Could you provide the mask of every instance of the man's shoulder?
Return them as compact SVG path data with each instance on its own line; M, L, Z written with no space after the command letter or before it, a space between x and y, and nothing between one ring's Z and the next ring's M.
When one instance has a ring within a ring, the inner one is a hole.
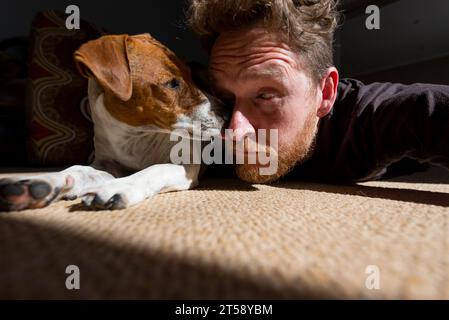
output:
M337 99L336 103L344 101L348 99L356 99L359 101L371 97L377 97L381 95L385 96L387 94L393 94L400 90L404 89L407 85L399 83L385 82L379 82L365 83L359 80L351 78L344 78L339 81Z
M382 105L386 106L391 104L391 106L417 102L425 97L431 97L443 101L449 99L449 86L447 85L424 83L416 83L408 84L388 82L382 82L364 83L360 80L349 78L345 78L340 80L338 87L337 98L335 103L333 112L338 111L343 112L350 109L353 111L357 110L359 114L369 106L375 109Z
M351 78L344 78L339 80L337 102L353 97L363 98L368 96L373 97L389 97L394 95L399 96L407 96L420 95L424 92L427 92L449 94L449 85L440 84L424 83L419 82L407 84L395 82L377 82L365 83L359 80Z

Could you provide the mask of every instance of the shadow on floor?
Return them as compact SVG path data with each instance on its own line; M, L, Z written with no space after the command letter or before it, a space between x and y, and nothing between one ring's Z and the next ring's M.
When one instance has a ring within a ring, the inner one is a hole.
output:
M253 279L247 276L229 272L218 266L205 264L201 262L178 257L167 252L156 252L147 247L137 247L111 241L53 226L27 221L17 218L10 214L0 214L0 298L7 299L127 299L131 298L150 299L243 299L270 298L274 299L287 298L334 298L322 290L318 291L311 288L292 289L275 287L264 279ZM65 286L66 276L65 270L68 265L77 265L80 271L80 290L67 290Z
M367 186L358 184L346 184L342 185L332 184L304 183L295 183L290 181L272 185L276 187L305 190L310 190L314 191L347 195L361 196L376 199L380 199L402 201L420 204L424 204L445 207L449 207L449 193L400 188Z

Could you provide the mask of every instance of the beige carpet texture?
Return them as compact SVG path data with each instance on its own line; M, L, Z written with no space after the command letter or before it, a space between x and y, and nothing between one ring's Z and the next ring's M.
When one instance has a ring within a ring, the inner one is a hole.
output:
M59 202L43 209L0 214L0 298L75 299L117 298L182 299L304 298L345 299L449 299L449 173L443 169L434 168L432 173L420 173L391 181L374 181L342 186L299 182L286 182L269 185L249 185L233 179L203 181L200 187L190 191L161 194L129 209L116 211L83 211L79 200ZM66 267L74 264L79 269L80 289L68 290Z

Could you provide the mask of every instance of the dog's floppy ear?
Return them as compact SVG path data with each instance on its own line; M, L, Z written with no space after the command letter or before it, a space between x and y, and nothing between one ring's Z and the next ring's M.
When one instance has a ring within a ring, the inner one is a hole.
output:
M93 76L105 90L109 90L122 100L126 101L130 99L132 95L132 82L127 50L127 35L114 35L112 36L104 36L96 40L90 41L82 45L74 54L75 63L81 75L88 78Z

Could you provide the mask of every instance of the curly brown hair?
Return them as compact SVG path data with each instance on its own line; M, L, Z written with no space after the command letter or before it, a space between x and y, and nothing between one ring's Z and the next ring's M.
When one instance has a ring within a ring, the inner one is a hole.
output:
M188 16L188 22L191 28L199 35L206 50L210 51L216 38L223 32L260 24L269 29L275 31L281 30L281 34L292 48L297 51L303 65L315 81L319 81L329 66L333 66L333 39L339 16L336 8L338 0L191 0Z

